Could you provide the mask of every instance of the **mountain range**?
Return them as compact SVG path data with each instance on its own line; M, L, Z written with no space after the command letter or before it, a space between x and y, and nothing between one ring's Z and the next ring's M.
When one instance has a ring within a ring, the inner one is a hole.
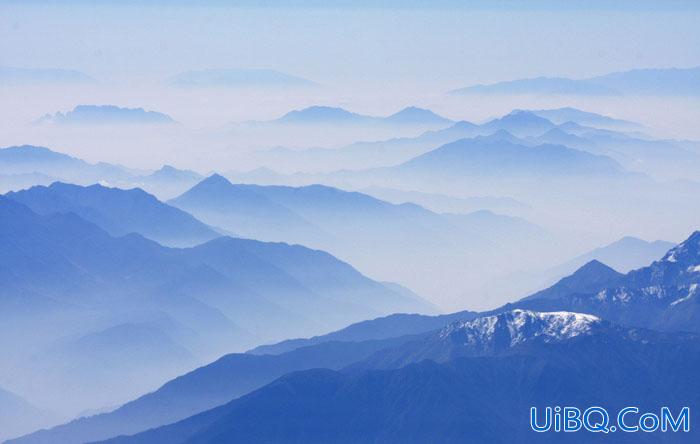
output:
M454 122L427 109L410 106L386 117L379 117L360 114L348 111L342 108L326 106L312 106L303 109L290 111L281 117L273 121L274 123L304 125L406 125L446 127Z
M552 287L488 313L463 312L439 316L397 315L361 322L332 334L257 348L247 355L231 355L166 384L162 388L111 413L84 419L20 439L15 443L80 442L76 437L96 437L129 432L128 411L162 412L167 405L204 407L197 394L210 401L212 394L240 395L254 388L231 389L240 382L267 372L250 369L240 363L267 359L282 367L303 355L311 368L328 352L326 370L304 370L300 367L284 367L291 373L223 405L158 428L106 441L113 443L181 443L293 439L305 442L395 442L397 438L409 442L426 442L423 429L447 442L462 442L468 438L493 442L512 442L513 438L530 442L531 434L526 417L531 406L559 405L625 407L633 397L641 408L658 409L659 398L674 409L699 402L696 370L700 360L700 339L697 328L698 298L694 292L700 277L700 232L696 232L653 264L623 275L594 260ZM598 299L614 289L619 294L631 294L613 310L604 311L619 323L603 318L597 305L578 305L579 312L566 311L572 300ZM650 442L686 442L690 434L649 434ZM688 313L689 323L675 323L676 314L657 312L659 306ZM633 286L659 300L657 305L648 306L648 299L633 296ZM570 434L569 442L597 442L594 435ZM562 442L559 434L543 434L542 442ZM617 442L641 442L637 436L625 434ZM549 310L537 311L532 306L546 300ZM644 329L653 325L667 333ZM154 423L141 424L142 431ZM483 409L501 414L483 414ZM684 299L674 299L685 291Z
M637 123L600 114L569 107L562 107L564 108L529 110L529 111L558 125L564 124L568 122L573 122L583 126L593 127L619 131L631 131L642 130L643 126Z
M147 111L142 108L128 108L111 105L77 105L74 109L64 113L59 111L54 114L47 114L39 119L35 123L44 124L75 125L138 124L168 124L176 122L170 116L156 111Z
M161 387L110 412L82 418L46 431L38 431L17 441L28 443L60 442L64 444L78 444L124 434L136 433L154 427L173 422L215 407L259 388L290 372L319 368L339 369L359 360L367 358L380 349L411 340L413 336L376 340L344 342L333 341L299 348L277 355L227 354L208 365L201 367L170 381Z
M432 307L406 290L374 281L327 253L298 246L221 237L192 248L166 248L135 233L115 238L103 229L72 212L35 213L26 206L6 197L0 197L0 243L3 247L0 281L0 312L4 367L3 378L13 389L51 409L60 406L63 412L94 405L97 399L115 404L220 354L276 338L318 333L381 314L422 311ZM131 200L133 191L99 190L104 217L79 207L115 231L128 225L117 203ZM184 213L153 201L152 197L135 192L177 224L205 227ZM149 220L131 221L131 228L148 226ZM78 194L90 194L94 190L78 188ZM122 386L125 380L131 381L128 390ZM158 232L155 226L143 231ZM32 192L23 198L37 197Z
M471 276L504 273L519 265L519 259L534 247L541 251L555 245L553 238L547 231L521 218L506 216L486 211L477 211L467 214L440 214L411 203L392 204L358 192L351 192L318 184L300 187L235 184L219 175L212 175L169 203L193 215L201 221L244 237L261 240L292 242L327 251L351 263L367 273L405 285L428 297L465 292ZM425 269L440 275L441 279L426 275ZM499 261L499 268L491 268L492 261ZM507 261L501 260L505 254L510 255Z
M491 136L460 140L447 144L395 167L396 172L424 175L434 175L439 171L441 175L468 175L481 176L504 175L513 176L531 175L538 176L577 175L609 175L621 172L622 168L618 163L607 157L594 155L560 145L544 144L530 147L509 141L507 135L496 134Z
M672 96L697 95L700 90L700 84L698 80L700 72L700 67L692 68L640 69L613 73L584 79L572 79L560 77L541 77L500 82L491 84L471 86L450 91L449 94L543 94L566 95L651 95Z
M456 122L450 126L425 132L415 137L406 137L367 142L356 142L340 148L328 148L288 149L280 147L258 151L248 155L248 161L270 167L283 172L330 172L336 170L356 170L397 165L449 143L462 139L497 135L514 143L529 146L545 144L562 145L594 154L608 156L619 162L627 168L640 171L663 178L692 177L690 172L700 161L696 144L675 140L655 139L639 132L643 127L635 123L573 108L538 110L516 110L502 117L493 119L479 125L464 121Z
M99 226L113 236L122 236L132 233L138 233L161 244L171 246L194 246L221 236L218 232L204 224L185 212L161 202L153 196L140 189L123 190L115 188L110 188L97 184L86 187L56 182L48 186L36 186L26 190L7 193L6 197L25 205L36 213L43 215L72 212L82 218Z
M618 326L591 315L566 312L538 312L514 310L497 315L457 322L419 338L388 347L339 371L319 369L291 373L255 391L223 405L175 423L127 437L119 437L104 441L111 443L165 443L267 442L427 442L437 439L441 442L511 442L516 439L528 442L533 433L526 418L531 406L558 405L603 405L611 409L623 407L632 395L641 406L650 407L663 398L675 410L698 401L695 370L700 360L700 341L697 336L683 333L661 333ZM652 437L667 442L688 442L689 434L657 434ZM565 442L598 442L596 435L572 434ZM561 436L544 434L542 442L561 442ZM620 442L640 442L638 437L617 435Z
M167 165L156 171L140 170L103 162L93 163L43 147L28 145L0 148L0 179L0 192L20 190L35 185L49 185L56 181L60 181L84 185L90 185L98 183L127 188L140 187L164 199L179 195L204 178L194 171L180 169Z
M563 279L549 289L533 294L515 305L520 308L540 310L558 309L591 313L613 321L629 325L667 331L686 331L699 332L700 306L698 297L698 285L700 281L700 231L692 234L687 240L670 250L659 260L646 267L640 268L623 275L596 261L588 263L571 276Z

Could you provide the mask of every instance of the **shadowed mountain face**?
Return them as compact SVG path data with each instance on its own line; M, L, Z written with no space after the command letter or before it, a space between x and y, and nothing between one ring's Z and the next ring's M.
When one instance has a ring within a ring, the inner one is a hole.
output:
M455 323L425 337L376 352L372 357L343 371L312 370L290 374L258 390L224 405L176 423L128 437L115 438L106 442L122 443L311 442L463 442L531 442L533 432L529 429L528 414L531 406L572 405L585 408L593 404L618 409L629 404L630 396L643 408L658 410L658 399L675 409L698 402L699 385L694 370L700 362L700 341L697 336L681 334L666 335L644 330L631 330L612 325L593 316L573 313L544 313L513 311L496 316ZM654 433L648 442L685 442L691 435ZM584 433L567 435L566 442L598 442L599 436ZM562 442L561 434L538 434L538 442ZM643 442L637 437L618 435L621 442Z
M123 190L95 185L84 187L57 182L48 187L37 186L23 191L9 193L5 196L25 205L33 211L43 215L72 212L104 229L113 236L121 236L131 233L137 233L165 245L174 246L190 246L210 240L220 236L217 232L183 211L162 203L151 195L139 189Z
M465 311L455 313L431 316L416 314L394 314L384 317L360 322L331 333L306 339L289 339L276 344L258 346L247 353L263 355L264 354L280 354L300 348L332 341L356 341L378 340L410 335L415 335L438 329L451 322L458 319L465 320L476 317L479 313Z
M556 299L567 294L591 291L595 291L599 288L616 284L624 275L618 272L597 260L591 260L582 266L569 276L563 278L550 287L525 298L525 300L530 299Z
M416 311L426 304L369 279L327 253L302 247L222 237L190 249L169 249L135 234L117 238L72 213L37 214L18 202L0 196L0 243L3 253L0 263L0 313L6 376L20 392L49 405L84 409L100 397L101 402L119 403L207 359L263 341L320 333L366 318L398 311ZM71 392L68 403L60 388ZM132 382L128 389L121 387L126 379Z

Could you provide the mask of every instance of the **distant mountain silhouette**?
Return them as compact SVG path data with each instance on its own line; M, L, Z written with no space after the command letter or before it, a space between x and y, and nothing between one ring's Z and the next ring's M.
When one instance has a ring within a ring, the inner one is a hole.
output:
M493 213L477 212L459 217L434 213L414 204L392 204L358 192L350 192L322 185L312 185L300 187L235 184L215 173L169 203L213 224L253 238L268 238L302 243L306 245L321 245L325 242L343 241L364 242L357 235L357 227L362 226L364 240L382 237L386 243L392 239L391 233L400 225L407 230L419 230L424 237L438 231L442 233L470 228L467 222L487 218L492 222L508 219L512 222L507 229L514 230L517 225L521 229L537 231L535 227L523 220L501 216ZM348 227L347 220L353 220L356 227Z
M143 187L153 194L157 194L160 199L170 199L181 194L202 180L203 176L194 171L188 170L181 170L169 165L164 166L148 175L142 176L134 181L139 186Z
M406 137L377 141L361 141L339 148L310 148L305 150L278 148L255 152L253 158L286 172L313 171L355 170L396 165L446 144L462 139L497 135L502 139L509 139L514 143L529 145L554 144L610 156L626 164L632 164L631 158L642 164L651 162L649 154L659 151L653 160L654 165L660 162L679 164L692 160L693 155L670 141L647 140L617 131L639 130L641 126L634 123L572 108L561 108L548 110L516 110L499 118L492 119L480 125L462 121L443 128L428 131L416 137ZM600 133L594 133L599 128L617 130L605 132L606 137L613 135L625 138L627 146L622 157L616 150L613 143L607 144ZM663 160L662 152L668 153L670 158ZM594 134L597 140L591 139Z
M342 108L325 106L313 106L298 110L294 110L287 113L275 121L279 123L308 124L321 124L325 123L342 124L351 124L366 123L374 120L374 118L369 116L359 114L348 111Z
M201 180L202 176L193 171L181 170L167 165L156 171L130 169L124 166L106 163L90 163L78 158L42 147L29 145L0 148L0 166L4 187L0 191L19 190L34 185L48 185L56 181L87 185L98 183L125 188L139 187L163 199L171 198L181 194Z
M487 210L503 214L517 214L529 208L527 204L510 197L485 195L481 196L457 197L439 193L428 193L417 191L407 191L398 189L379 187L366 187L358 191L392 203L412 202L436 212L461 213L468 213L480 210Z
M385 123L396 124L407 124L405 125L414 124L442 124L446 125L454 122L427 109L411 106L401 110L396 113L382 119Z
M46 215L54 213L72 212L99 226L114 236L122 236L131 233L137 233L165 245L176 246L192 246L221 236L217 232L183 211L158 201L155 197L139 189L124 190L96 185L85 187L56 182L48 187L38 186L22 191L9 193L5 196L26 205L36 213Z
M659 240L650 242L630 236L626 236L613 243L595 249L550 270L549 273L558 276L564 276L572 273L584 264L593 260L597 260L606 264L619 272L626 273L634 269L640 268L647 265L652 262L659 259L669 250L675 245L673 243Z
M178 74L166 80L166 84L182 87L230 87L234 88L257 87L305 87L316 86L316 83L306 79L277 71L264 69L210 69L208 70L189 71Z
M555 127L536 137L527 138L526 141L533 145L542 144L548 144L563 145L572 148L580 149L588 152L595 144L589 140L583 137L568 133L559 127Z
M640 124L599 114L569 107L554 109L547 109L531 110L529 111L541 117L545 118L558 125L569 122L575 122L581 125L618 130L638 130L642 128Z
M464 94L542 94L565 95L610 95L619 94L616 90L588 80L577 80L559 77L546 77L542 76L540 77L499 82L492 84L480 84L448 91L448 93L457 95Z
M165 165L158 170L154 172L148 177L153 180L162 180L166 181L174 179L195 181L199 181L203 178L200 174L190 170L181 170L169 165Z
M591 81L628 95L651 95L694 96L700 94L700 66L690 68L640 69L612 73L592 78Z
M526 136L539 135L555 127L553 123L545 118L541 117L534 113L520 110L516 110L500 118L494 119L482 125L482 128L489 132L495 132L500 130L504 130L510 133L521 136Z
M545 94L570 95L697 95L700 90L700 67L682 69L678 68L660 69L639 69L614 73L585 79L573 79L553 77L541 77L500 82L486 85L477 85L450 91L451 94Z
M393 169L399 171L426 174L455 175L481 175L486 176L498 174L517 175L525 175L546 174L554 176L561 175L607 175L619 173L621 169L620 165L612 159L565 147L561 145L541 145L533 147L513 143L500 139L476 138L459 140L442 146L434 150L410 160Z
M28 145L0 148L0 166L4 174L18 175L23 174L39 174L47 176L53 179L84 184L89 184L104 181L116 181L131 180L138 172L121 166L104 163L89 163L81 159L51 150L43 147Z
M406 125L446 127L453 122L429 110L411 106L403 109L391 115L384 117L372 116L351 112L342 108L327 106L312 106L298 110L294 110L273 121L274 123L295 124L322 124L345 125Z
M304 243L303 241L315 235L322 236L323 230L291 209L269 198L261 192L265 187L253 185L234 185L221 175L215 174L203 180L181 195L168 203L196 215L202 220L247 237L262 239Z
M87 84L96 83L95 79L82 72L74 70L49 68L38 69L0 66L0 83L5 84L14 85L51 84Z
M653 176L665 179L694 178L694 171L700 167L700 152L697 148L697 144L677 140L659 139L653 139L647 136L635 133L625 133L579 125L568 122L558 126L558 134L559 142L572 148L581 149L594 154L609 156L617 161L630 170L644 172ZM552 136L551 132L534 139L540 143L550 141Z
M161 124L174 123L174 120L169 116L159 112L151 111L147 111L142 108L124 108L112 105L78 105L72 110L65 113L59 112L52 114L48 114L39 119L36 123L67 124L93 125L114 124Z
M58 420L59 416L48 411L43 410L33 405L21 397L9 391L0 388L0 423L2 426L0 429L0 441L16 437L34 430L40 427L50 426Z

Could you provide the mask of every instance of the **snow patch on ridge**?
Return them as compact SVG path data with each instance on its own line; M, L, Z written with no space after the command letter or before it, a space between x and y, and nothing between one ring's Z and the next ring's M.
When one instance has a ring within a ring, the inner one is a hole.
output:
M678 299L670 303L671 306L673 306L691 299L691 298L697 294L698 284L692 284L691 286L690 284L688 295L684 297Z
M542 339L546 342L555 342L570 339L577 336L590 334L594 326L601 322L600 318L593 315L569 312L537 312L519 309L493 316L482 317L471 321L462 321L454 323L444 328L438 335L442 338L459 334L465 345L490 343L498 340L497 335L507 335L510 347L536 338Z

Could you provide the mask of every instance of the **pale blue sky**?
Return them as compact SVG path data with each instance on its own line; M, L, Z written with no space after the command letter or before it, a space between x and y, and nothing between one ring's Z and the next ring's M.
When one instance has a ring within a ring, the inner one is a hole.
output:
M165 2L152 1L142 5L121 6L112 2L46 2L0 2L0 64L24 67L54 67L78 69L103 80L152 81L185 70L211 68L269 68L296 74L333 87L399 81L409 87L413 83L443 85L447 88L475 83L541 75L586 76L639 67L684 67L700 65L700 11L689 2L624 2L615 7L584 9L575 6L561 7L568 2L537 2L513 9L512 2L504 2L498 7L485 7L481 1L470 7L452 7L453 2L440 2L428 8L417 2L397 9L386 6L396 2L385 2L382 7L308 7L316 2L300 2L305 8L289 6L294 2L271 2L286 6L262 8L221 6L224 2L208 1L209 6L165 6Z

